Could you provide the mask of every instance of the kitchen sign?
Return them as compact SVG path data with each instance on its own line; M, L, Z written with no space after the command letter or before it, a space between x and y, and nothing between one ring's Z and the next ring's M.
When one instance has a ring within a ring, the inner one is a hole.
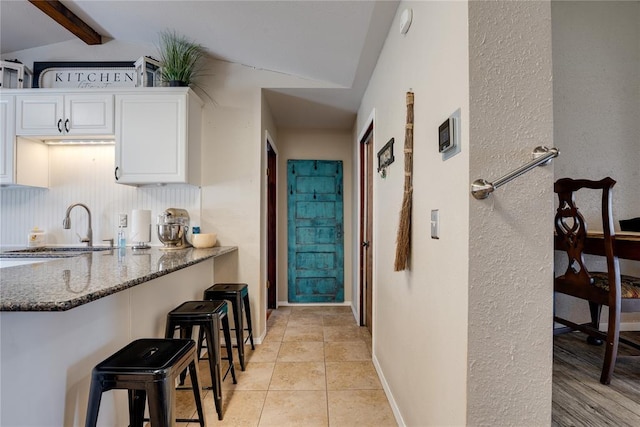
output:
M85 88L89 89L104 88L136 87L138 79L134 62L34 62L34 69L33 88Z

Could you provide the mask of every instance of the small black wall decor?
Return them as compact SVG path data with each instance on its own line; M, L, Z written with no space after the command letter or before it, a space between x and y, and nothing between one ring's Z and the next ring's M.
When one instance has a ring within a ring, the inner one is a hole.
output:
M386 176L386 168L395 160L393 152L394 138L391 138L383 147L377 154L378 158L378 171L384 179Z

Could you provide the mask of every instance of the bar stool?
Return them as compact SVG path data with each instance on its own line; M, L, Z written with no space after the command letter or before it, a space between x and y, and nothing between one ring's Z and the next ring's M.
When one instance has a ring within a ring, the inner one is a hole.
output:
M222 326L228 356L224 359L229 361L229 366L225 373L224 377L231 371L234 384L237 383L232 353L229 322L227 314L227 301L188 301L170 311L167 315L165 338L173 338L176 329L180 329L180 338L190 340L194 326L199 326L199 334L197 355L200 359L202 338L206 336L209 365L214 396L214 401L219 420L223 420L222 405L222 395L221 382L223 378L221 374L221 343L219 332ZM186 376L186 370L180 374L180 384L182 385Z
M219 284L215 284L204 291L204 300L227 300L231 302L233 311L235 330L238 353L242 371L245 370L244 346L245 342L244 333L245 329L242 316L243 306L245 311L247 326L246 330L248 334L247 338L250 342L253 351L255 348L253 338L250 305L248 293L248 285L243 283L223 283Z
M155 339L140 339L132 342L93 368L85 427L96 427L102 393L114 389L127 389L129 397L129 422L132 427L143 427L145 403L148 397L151 426L156 427L168 427L174 425L175 387L175 380L188 366L199 419L177 419L178 422L199 422L201 427L205 424L198 378L195 341L191 340Z

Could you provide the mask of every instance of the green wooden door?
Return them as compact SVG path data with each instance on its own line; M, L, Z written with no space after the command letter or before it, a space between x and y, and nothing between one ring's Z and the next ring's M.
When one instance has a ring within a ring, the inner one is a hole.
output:
M308 303L329 302L344 302L343 197L343 169L341 161L310 160L288 160L288 175L287 183L288 189L288 302Z

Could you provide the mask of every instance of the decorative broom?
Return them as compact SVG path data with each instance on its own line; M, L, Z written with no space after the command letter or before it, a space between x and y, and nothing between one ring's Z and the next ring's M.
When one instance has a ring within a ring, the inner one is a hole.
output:
M401 271L408 268L411 245L411 221L412 199L412 176L413 148L414 96L413 92L407 92L406 97L407 113L405 131L404 158L405 175L403 199L397 236L396 249L396 254L394 266L394 271Z

